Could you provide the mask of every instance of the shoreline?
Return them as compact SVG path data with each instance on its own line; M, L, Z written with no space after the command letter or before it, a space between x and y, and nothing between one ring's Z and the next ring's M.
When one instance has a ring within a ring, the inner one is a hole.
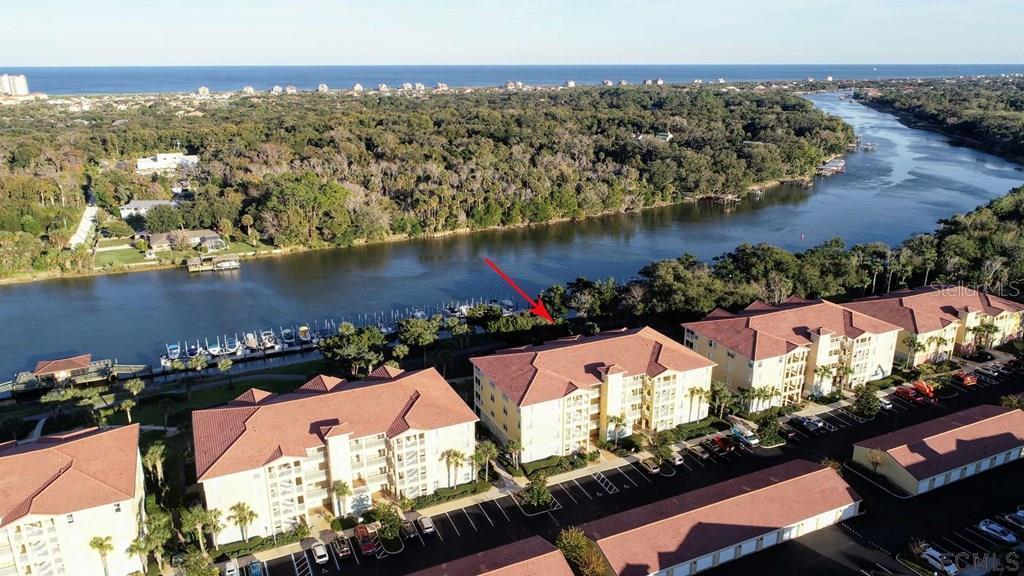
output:
M359 239L347 245L303 246L280 247L269 250L235 254L243 261L277 257L284 257L311 252L335 249L344 249L363 246L380 245L410 241L438 239L478 233L522 229L596 219L620 215L639 214L648 210L701 202L711 202L719 194L706 194L673 202L661 202L636 209L609 211L584 217L578 220L571 217L561 217L541 222L524 223L477 228L466 227L414 236L404 235L392 235L376 240ZM70 280L177 269L185 270L181 263L158 262L150 264L122 265L118 267L102 268L87 271L69 272L52 271L25 273L8 277L0 277L0 287L21 285L47 281ZM754 183L745 188L736 204L740 204L749 198L751 193L758 188L766 192L788 183L798 183L805 186L813 186L814 175L804 175ZM846 155L837 154L824 157L823 162Z

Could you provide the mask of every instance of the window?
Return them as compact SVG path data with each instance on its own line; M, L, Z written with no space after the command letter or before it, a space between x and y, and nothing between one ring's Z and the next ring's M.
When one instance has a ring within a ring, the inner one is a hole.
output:
M73 524L74 522L74 518L72 514L68 514L67 516L66 514L66 522L69 524Z
M121 512L121 504L119 503L115 503L114 506L114 511L117 513Z

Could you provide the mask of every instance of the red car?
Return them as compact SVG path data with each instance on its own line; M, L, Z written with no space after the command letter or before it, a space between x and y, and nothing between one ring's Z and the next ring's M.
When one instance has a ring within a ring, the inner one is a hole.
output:
M919 394L924 397L931 399L935 397L934 389L931 385L926 382L922 380L918 380L913 383L913 389Z
M919 400L920 398L917 393L913 388L909 387L899 387L894 390L893 395L894 395L901 399L914 402Z
M361 553L365 555L369 555L376 552L379 544L379 539L377 536L377 527L375 522L371 524L361 524L356 526L354 533L356 539Z
M959 371L953 374L953 378L955 382L962 384L966 386L974 386L977 382L977 377L972 374L968 374L962 371Z

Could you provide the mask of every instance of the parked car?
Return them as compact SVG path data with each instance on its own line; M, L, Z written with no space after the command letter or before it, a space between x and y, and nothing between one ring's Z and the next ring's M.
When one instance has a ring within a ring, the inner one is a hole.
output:
M783 438L788 440L798 437L798 432L788 424L784 424L779 426L779 435Z
M886 410L890 410L894 409L894 405L892 401L887 398L883 397L879 399L879 404L882 409Z
M1014 545L1017 544L1017 539L1015 535L1002 525L989 519L984 519L977 525L978 529L1003 542L1010 545Z
M916 403L924 403L928 402L928 399L924 398L914 390L914 388L907 386L902 386L896 388L892 394L904 400Z
M699 445L687 445L686 449L691 455L700 460L706 460L710 459L711 455L703 446Z
M711 441L718 449L718 453L723 454L727 454L735 450L735 445L726 437L718 435L713 437Z
M1018 511L1020 510L1005 515L1001 518L1009 524L1019 530L1024 530L1024 511Z
M254 560L248 566L249 576L263 576L263 567L260 561Z
M365 555L373 554L377 551L379 540L376 535L377 529L373 524L358 524L355 529L355 537L361 553Z
M318 565L326 564L330 560L330 556L324 543L320 542L316 542L311 548L311 552L315 562Z
M926 398L931 399L935 397L934 387L930 384L922 380L916 380L912 385L915 392L922 396Z
M977 377L973 374L969 374L963 371L958 371L952 375L954 382L961 384L965 386L974 386L977 382Z
M733 439L744 445L751 448L758 447L760 444L760 440L758 436L751 431L737 427L733 427Z
M700 443L700 447L712 455L721 456L727 453L725 449L716 442L714 438L708 438Z
M343 536L340 536L332 541L331 546L338 558L345 558L351 555L352 551L351 547L347 538Z
M239 576L239 568L236 559L229 559L224 565L224 576Z
M653 458L647 458L640 462L641 466L650 474L658 474L660 471L660 466L657 460Z
M825 429L824 423L821 419L814 416L798 416L800 415L791 417L788 421L791 424L810 433L823 433Z
M931 546L927 546L921 556L926 562L941 573L947 576L958 576L960 572L954 561L947 555L940 552Z
M433 522L431 518L427 516L423 516L418 519L417 522L421 532L424 534L430 534L435 532L435 527Z
M404 538L407 539L418 538L418 533L412 521L406 521L401 523L401 532Z
M966 359L975 362L987 362L993 360L994 356L989 352L985 350L979 350L974 353L966 357Z
M673 451L672 463L675 465L683 465L685 461L684 453L680 450Z

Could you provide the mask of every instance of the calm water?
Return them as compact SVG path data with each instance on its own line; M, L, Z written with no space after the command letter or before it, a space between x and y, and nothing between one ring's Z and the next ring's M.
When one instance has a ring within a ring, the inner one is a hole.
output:
M348 88L358 82L370 88L382 82L394 87L406 82L421 82L430 86L442 81L452 86L497 86L511 80L533 85L557 85L571 79L580 84L597 84L606 79L636 83L659 77L670 83L691 82L695 80L712 81L722 78L730 82L745 81L800 80L810 77L823 79L828 76L846 80L887 78L938 77L1024 73L1024 65L688 65L578 66L246 66L184 67L44 67L0 68L0 73L25 73L32 90L54 95L174 92L193 92L201 85L216 91L236 91L247 85L264 91L275 85L293 85L302 90L313 90L322 82L333 88Z
M818 181L813 189L781 187L726 214L715 205L684 205L580 222L327 251L245 262L239 272L197 275L171 270L0 287L0 377L24 368L38 358L87 352L124 361L154 362L165 342L353 314L435 304L451 299L507 295L507 290L481 260L486 256L496 261L531 293L577 276L630 278L645 262L690 253L709 259L743 242L769 242L791 249L803 249L839 235L850 243L877 241L896 243L916 232L933 230L937 219L970 210L1024 182L1022 167L983 153L950 145L939 135L903 127L892 117L826 93L811 97L824 111L844 117L866 141L878 143L878 150L849 155L846 174Z

